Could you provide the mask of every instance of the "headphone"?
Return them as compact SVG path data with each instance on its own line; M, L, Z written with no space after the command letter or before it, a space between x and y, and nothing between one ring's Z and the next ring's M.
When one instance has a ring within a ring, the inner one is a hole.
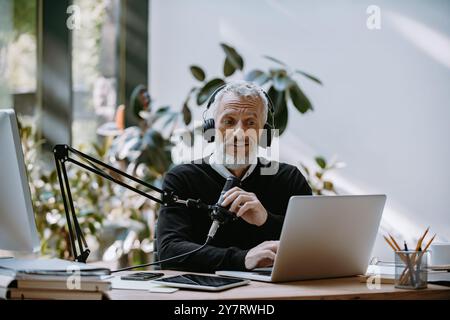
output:
M215 138L215 122L213 118L205 119L205 113L211 106L213 104L218 93L226 88L226 84L219 87L213 92L209 98L207 103L206 108L203 113L203 119L204 121L202 129L204 139L209 143L214 142ZM267 122L264 125L263 129L263 133L260 139L260 146L264 148L270 147L272 141L272 137L273 133L272 130L275 126L274 121L274 106L272 101L269 95L261 88L259 88L263 94L266 98L268 103L268 112L270 113L271 123Z

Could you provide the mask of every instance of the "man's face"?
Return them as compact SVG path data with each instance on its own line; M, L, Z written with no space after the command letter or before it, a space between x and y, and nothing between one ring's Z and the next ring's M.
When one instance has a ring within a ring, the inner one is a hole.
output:
M257 151L260 132L264 125L264 121L263 117L264 111L264 101L259 97L254 98L246 97L241 97L231 93L225 93L219 102L218 108L215 119L216 127L220 133L216 143L216 151L219 147L224 154L226 160L232 159L234 164L249 164L249 161L255 156Z

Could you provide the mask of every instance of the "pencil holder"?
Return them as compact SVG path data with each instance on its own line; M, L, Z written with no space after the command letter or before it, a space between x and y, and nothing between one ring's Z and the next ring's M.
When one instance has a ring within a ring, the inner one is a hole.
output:
M428 251L395 251L395 288L412 289L420 289L427 288L427 271Z

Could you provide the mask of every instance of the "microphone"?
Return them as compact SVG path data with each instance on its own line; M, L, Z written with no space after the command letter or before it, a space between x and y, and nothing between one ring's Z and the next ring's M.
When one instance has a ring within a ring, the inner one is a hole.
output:
M196 200L191 199L183 200L177 198L173 198L175 203L184 204L189 208L204 209L213 209L210 215L213 222L210 228L207 239L204 244L191 251L165 259L140 265L136 265L112 271L111 273L113 273L130 270L136 268L146 267L152 265L159 264L181 258L192 254L204 248L213 238L220 225L229 221L237 219L236 215L220 205L224 199L224 194L229 190L236 186L241 186L239 179L233 176L229 176L226 180L225 184L219 198L218 202L214 205L207 205L201 202L200 199ZM169 192L169 198L174 196Z
M225 184L221 193L218 201L211 213L211 218L213 221L208 234L208 239L212 239L214 236L220 225L228 222L231 220L236 220L237 218L236 216L221 205L221 204L224 199L224 194L229 190L236 186L240 187L240 181L237 177L233 176L229 176L226 180Z

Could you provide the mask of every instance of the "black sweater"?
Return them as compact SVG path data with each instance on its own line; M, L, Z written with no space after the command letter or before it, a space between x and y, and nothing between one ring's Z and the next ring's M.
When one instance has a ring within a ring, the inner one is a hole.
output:
M267 221L260 227L248 223L241 219L222 225L209 245L195 253L179 259L162 264L162 269L174 269L201 272L212 272L218 270L245 270L245 257L248 250L265 241L279 239L289 199L294 195L311 195L311 189L301 172L294 166L280 162L277 174L271 175L261 175L261 167L270 166L259 161L256 167L247 178L242 181L242 189L249 192L253 192L268 212ZM157 248L159 259L166 259L196 249L205 242L210 227L212 222L207 211L192 209L180 206L168 206L160 209L156 231ZM225 178L215 171L205 160L200 164L189 163L176 166L166 173L163 185L163 190L171 190L182 199L192 198L199 199L208 204L216 204L225 183Z

